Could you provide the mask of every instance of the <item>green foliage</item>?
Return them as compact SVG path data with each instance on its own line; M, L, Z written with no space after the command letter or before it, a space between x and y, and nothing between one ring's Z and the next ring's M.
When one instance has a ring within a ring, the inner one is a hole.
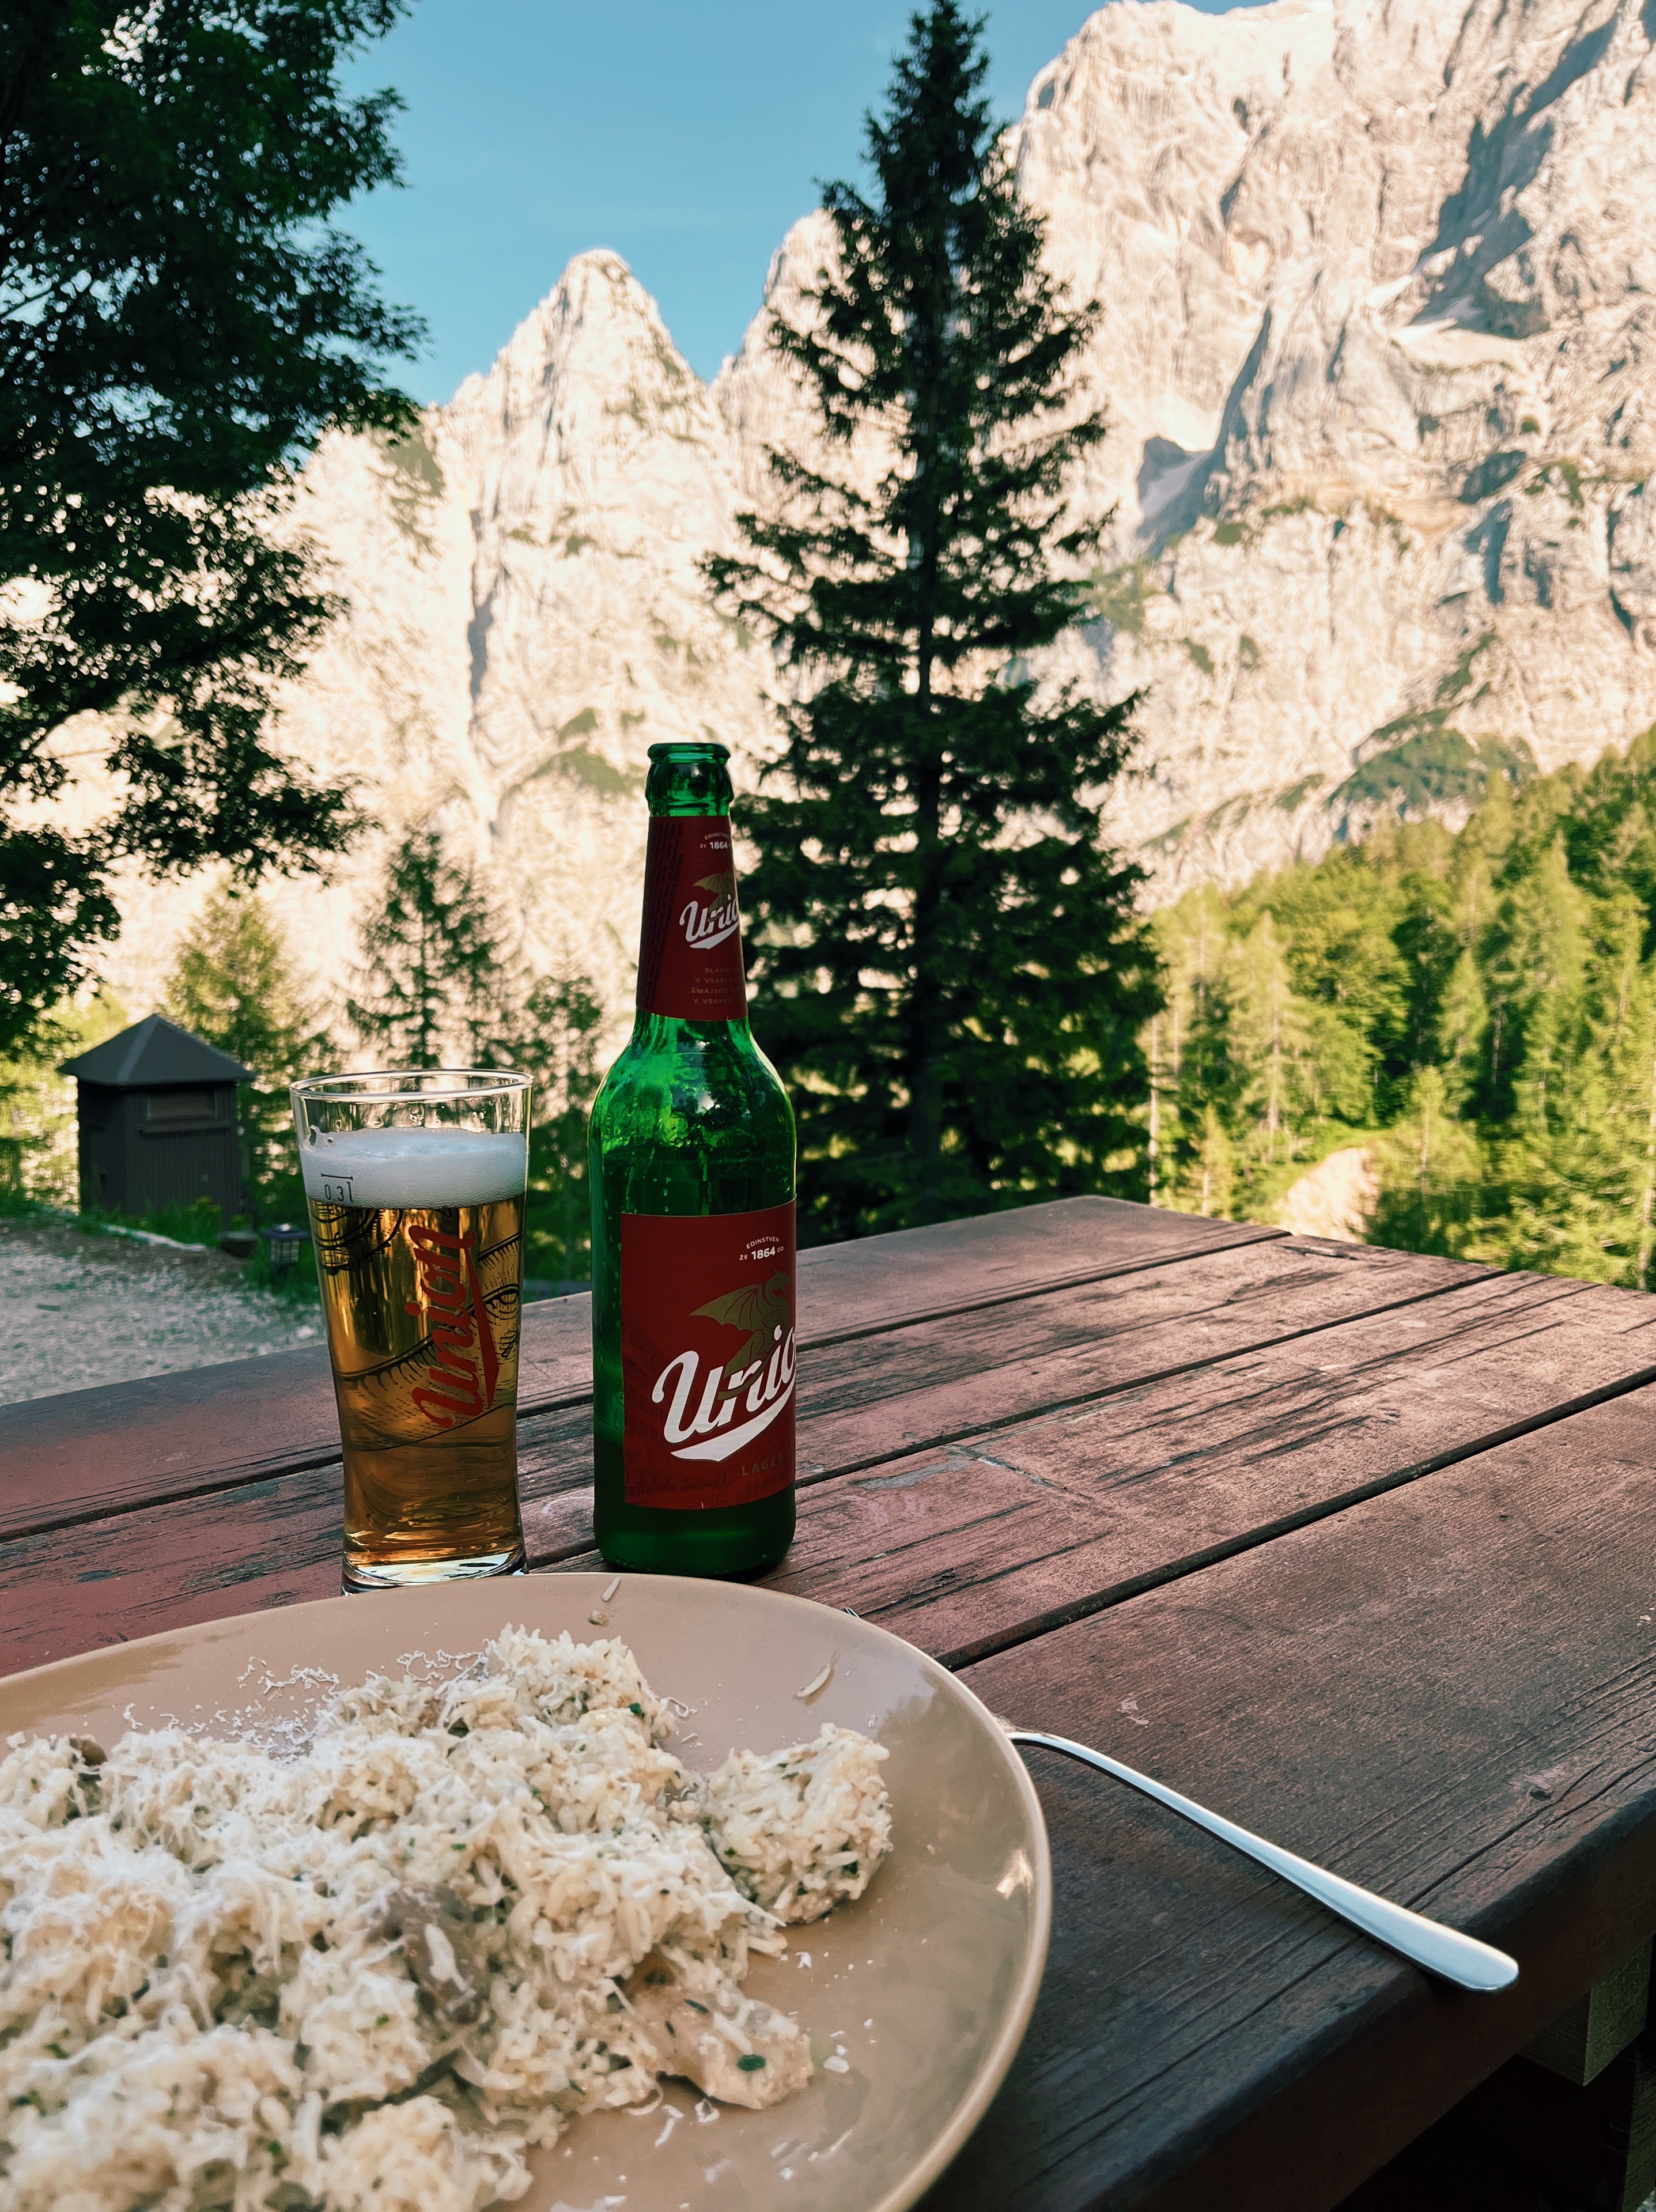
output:
M73 1207L78 1203L78 1146L76 1085L58 1073L58 1063L88 1049L130 1024L128 1014L112 994L101 990L82 1001L67 1003L35 1025L27 1046L0 1060L0 1206L25 1213L40 1206Z
M526 1273L557 1280L585 1281L590 1276L591 1207L588 1181L587 1118L600 1080L598 1056L602 1011L586 978L539 980L529 994L519 1024L515 1064L534 1078L528 1212L526 1236Z
M1428 1066L1413 1078L1403 1116L1385 1135L1379 1146L1381 1194L1369 1232L1373 1242L1395 1248L1449 1255L1464 1254L1475 1230L1482 1202L1482 1158L1476 1135L1456 1114L1443 1069Z
M496 923L472 872L445 860L438 835L424 831L406 836L390 859L384 890L361 929L362 966L356 992L347 1000L347 1016L363 1042L387 1067L426 1068L445 1065L510 1065L511 1049L500 1035L508 999Z
M1507 775L1491 776L1483 802L1458 836L1434 823L1386 823L1365 844L1261 878L1238 893L1195 890L1157 920L1171 986L1168 1015L1154 1026L1166 1199L1190 1210L1240 1215L1269 1211L1289 1175L1359 1137L1371 1146L1382 1189L1369 1234L1376 1242L1641 1287L1656 1287L1656 732L1587 771L1571 766L1515 792Z
M254 1081L238 1089L238 1115L242 1149L242 1182L247 1211L254 1223L291 1214L303 1204L288 1086L302 1076L326 1072L337 1062L336 1048L318 1011L307 999L277 923L259 896L222 889L210 897L183 942L163 994L162 1010L170 1019L255 1070Z
M1077 692L1038 693L1026 662L1087 609L1080 575L1099 535L1070 526L1065 492L1076 466L1105 434L1099 417L1076 412L1075 369L1099 311L1067 304L1041 259L1042 225L1022 200L983 88L980 30L949 0L916 13L884 116L868 124L871 192L835 183L824 192L837 264L808 295L801 323L775 323L770 340L813 404L829 458L819 470L773 451L774 520L742 517L750 556L706 564L727 610L769 637L795 682L784 753L742 822L760 857L746 878L757 1031L788 1081L798 1116L806 1237L827 1239L1071 1192L1143 1187L1142 1021L1160 1004L1154 945L1134 907L1141 874L1103 843L1099 805L1130 750L1129 708L1101 708ZM888 457L873 484L837 459L860 434Z
M165 1237L180 1244L212 1248L223 1225L221 1207L209 1197L200 1197L186 1204L162 1206L135 1218L108 1208L82 1206L77 1212L75 1224L83 1234L96 1235L108 1230L125 1231L136 1230Z
M382 1065L411 1067L463 1065L519 1068L534 1078L525 1271L557 1279L585 1280L590 1267L590 1211L587 1185L587 1113L600 1080L597 1060L603 1013L587 976L529 978L519 957L502 944L500 924L472 872L445 860L438 836L426 831L405 838L390 860L385 887L361 933L363 961L357 994L348 1001L348 1018Z
M1421 709L1374 732L1374 741L1385 741L1385 749L1372 755L1333 793L1331 799L1361 818L1382 810L1417 819L1434 811L1476 804L1486 795L1492 778L1501 775L1518 787L1535 773L1535 762L1526 744L1483 740L1476 747L1448 723L1449 708Z
M27 619L0 624L0 1048L15 1050L49 1008L81 988L90 948L118 932L111 872L124 861L163 875L224 860L251 880L270 867L322 869L356 822L347 792L305 777L269 740L274 689L297 672L332 610L289 526L295 464L328 423L397 430L413 420L411 404L378 380L376 360L411 349L419 325L378 299L370 264L328 218L357 193L395 179L392 94L346 98L338 68L401 12L397 0L35 0L0 12L0 79L7 88L0 179L0 570ZM99 716L78 746L96 745L116 805L88 829L38 815L70 773L52 735L77 715Z
M1160 586L1148 581L1151 564L1142 559L1111 571L1095 567L1085 591L1087 609L1114 629L1135 636L1142 634L1147 601L1162 595Z

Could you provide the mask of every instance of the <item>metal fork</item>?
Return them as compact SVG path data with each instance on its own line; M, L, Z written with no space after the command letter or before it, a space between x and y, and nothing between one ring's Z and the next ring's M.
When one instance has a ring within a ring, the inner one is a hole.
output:
M1252 1858L1352 1923L1434 1974L1474 1991L1492 1992L1509 1986L1519 1973L1516 1960L1496 1948L1383 1898L1260 1837L1105 1754L1064 1737L1002 1723L1013 1743L1044 1747L1084 1763L1129 1785Z

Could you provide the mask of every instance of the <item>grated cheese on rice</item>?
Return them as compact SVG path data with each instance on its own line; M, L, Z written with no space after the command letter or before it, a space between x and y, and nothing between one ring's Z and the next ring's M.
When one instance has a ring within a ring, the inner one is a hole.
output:
M769 1756L735 1752L714 1775L690 1778L665 1746L673 1722L624 1645L506 1630L474 1668L444 1684L377 1678L327 1700L298 1756L167 1730L125 1736L107 1756L78 1740L12 1738L0 1769L0 2195L10 2212L469 2212L527 2190L527 2148L551 2143L580 2112L651 2101L660 2075L684 2075L710 2096L754 2106L775 2103L811 2078L808 2037L795 2019L742 1993L750 1954L782 1949L782 1923L809 1921L862 1891L891 1843L880 1745L828 1725L812 1744Z

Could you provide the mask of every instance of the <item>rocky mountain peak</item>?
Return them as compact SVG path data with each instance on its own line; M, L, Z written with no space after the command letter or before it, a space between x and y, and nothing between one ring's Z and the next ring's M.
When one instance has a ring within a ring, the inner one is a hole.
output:
M1085 376L1111 428L1073 491L1078 514L1110 518L1085 617L1053 652L1051 667L1111 698L1140 690L1142 777L1120 792L1114 831L1155 871L1160 892L1320 851L1397 811L1464 813L1490 775L1592 757L1656 720L1656 9L1649 0L1297 0L1211 16L1170 0L1113 0L1036 76L1013 142L1021 189L1046 218L1051 265L1103 314ZM320 768L362 777L392 834L429 822L484 866L535 961L588 971L619 1016L629 1002L642 832L642 757L652 738L710 729L733 744L746 776L775 741L770 658L709 607L697 561L733 544L735 511L764 497L767 448L812 449L812 419L765 340L772 315L800 316L832 237L819 214L795 224L773 260L764 307L709 391L679 356L653 301L612 252L579 255L496 359L402 444L330 439L308 471L303 514L351 608L289 705L288 741ZM116 975L139 1003L196 895L133 889ZM374 878L382 849L366 847L333 899L332 943ZM314 893L283 892L295 921L314 933Z

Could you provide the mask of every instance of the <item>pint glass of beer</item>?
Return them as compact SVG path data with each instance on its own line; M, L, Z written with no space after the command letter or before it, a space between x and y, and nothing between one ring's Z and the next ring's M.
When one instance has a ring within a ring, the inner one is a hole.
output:
M513 1072L426 1070L313 1079L293 1085L292 1095L342 1433L344 1476L344 1588L362 1590L521 1571L525 1559L516 1474L515 1425L530 1080Z

